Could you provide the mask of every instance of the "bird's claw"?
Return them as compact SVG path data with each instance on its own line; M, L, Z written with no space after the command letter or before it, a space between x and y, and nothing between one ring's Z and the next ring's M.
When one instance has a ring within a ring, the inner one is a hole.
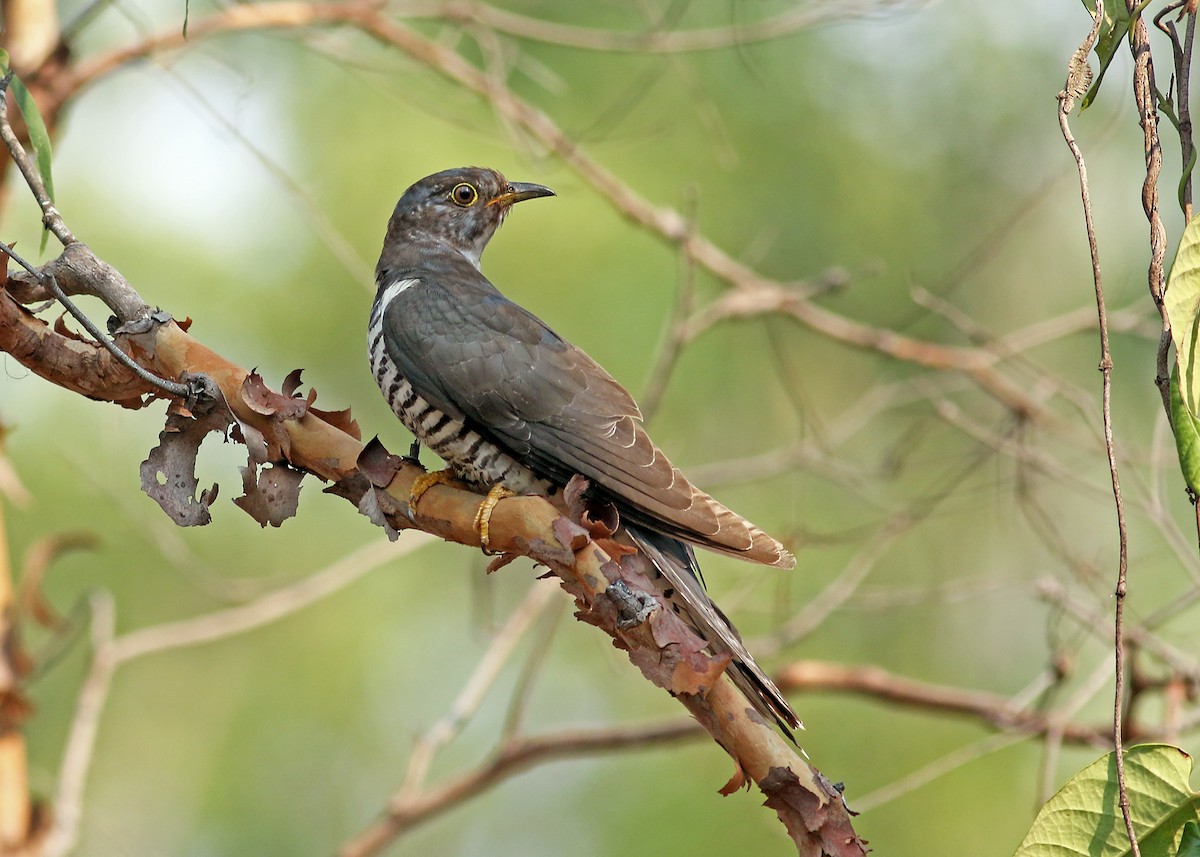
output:
M451 484L456 481L453 474L448 470L441 470L423 473L415 478L410 489L408 504L410 511L415 512L417 504L425 492L437 484Z
M483 552L487 555L492 555L496 553L490 549L490 521L492 513L500 500L517 495L500 484L492 487L476 513L474 525L480 534L480 545Z

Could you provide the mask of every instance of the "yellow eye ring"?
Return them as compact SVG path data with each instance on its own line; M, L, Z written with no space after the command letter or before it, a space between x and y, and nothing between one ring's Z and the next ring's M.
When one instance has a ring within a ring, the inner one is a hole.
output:
M478 198L478 192L475 187L468 183L464 182L456 185L452 190L450 194L450 198L453 203L461 207L468 207L474 204Z

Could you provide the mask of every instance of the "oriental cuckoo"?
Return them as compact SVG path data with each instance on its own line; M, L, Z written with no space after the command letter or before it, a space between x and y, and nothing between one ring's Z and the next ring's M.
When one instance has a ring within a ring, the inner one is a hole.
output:
M479 270L482 251L515 203L554 194L538 184L511 182L491 169L463 168L436 173L413 184L401 197L390 220L376 272L377 292L369 319L368 348L372 371L391 408L418 441L442 457L456 478L487 491L493 507L501 490L522 494L554 494L578 473L589 481L589 495L616 508L622 530L654 566L655 583L664 599L708 644L714 654L731 656L730 676L759 712L774 719L789 734L801 724L786 699L751 657L734 627L708 596L702 584L692 546L774 567L793 568L795 559L777 540L692 485L655 445L643 428L640 410L630 394L598 364L524 308L507 299ZM487 543L486 501L480 513L481 542Z

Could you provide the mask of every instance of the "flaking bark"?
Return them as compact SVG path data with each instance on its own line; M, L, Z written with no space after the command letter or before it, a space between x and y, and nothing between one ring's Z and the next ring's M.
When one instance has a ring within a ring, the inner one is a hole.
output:
M657 600L636 553L614 559L588 532L542 497L517 497L500 501L491 518L491 549L529 557L552 570L575 600L580 618L603 629L652 682L673 693L733 758L739 771L757 783L797 844L798 854L861 857L867 847L854 831L839 791L796 753L773 727L766 723L723 673L725 663L704 651L704 642L659 604L630 618L614 597L613 586ZM411 486L421 469L396 457L381 471L378 460L360 470L363 443L312 408L297 409L299 416L283 420L252 405L262 399L243 395L249 372L208 349L171 321L142 324L138 333L117 334L118 343L147 369L171 380L203 372L218 386L235 420L268 435L287 437L278 447L287 464L335 484L329 490L361 507L368 493L386 523L397 531L412 527L476 548L480 542L473 525L480 495L445 485L436 485L423 494L416 510L407 507ZM63 336L43 324L37 331L42 349L24 349L22 362L56 384L91 397L126 402L133 388L92 374L108 368L93 345ZM8 294L0 293L0 349L11 352L22 347L36 323ZM93 270L110 279L115 270L96 259L94 263L72 265L72 270ZM75 284L82 293L112 293L113 282ZM127 299L135 293L121 280L116 291ZM38 355L53 355L50 366L37 366ZM136 300L125 304L137 317Z

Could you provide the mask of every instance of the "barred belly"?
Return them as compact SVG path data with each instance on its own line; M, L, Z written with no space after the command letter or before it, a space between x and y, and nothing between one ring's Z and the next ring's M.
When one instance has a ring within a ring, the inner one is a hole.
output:
M486 489L499 484L517 493L547 493L550 485L466 424L463 420L451 417L427 402L400 373L388 355L383 339L382 324L374 312L369 329L369 359L374 376L385 398L397 416L419 441L443 459L457 476L467 482Z

